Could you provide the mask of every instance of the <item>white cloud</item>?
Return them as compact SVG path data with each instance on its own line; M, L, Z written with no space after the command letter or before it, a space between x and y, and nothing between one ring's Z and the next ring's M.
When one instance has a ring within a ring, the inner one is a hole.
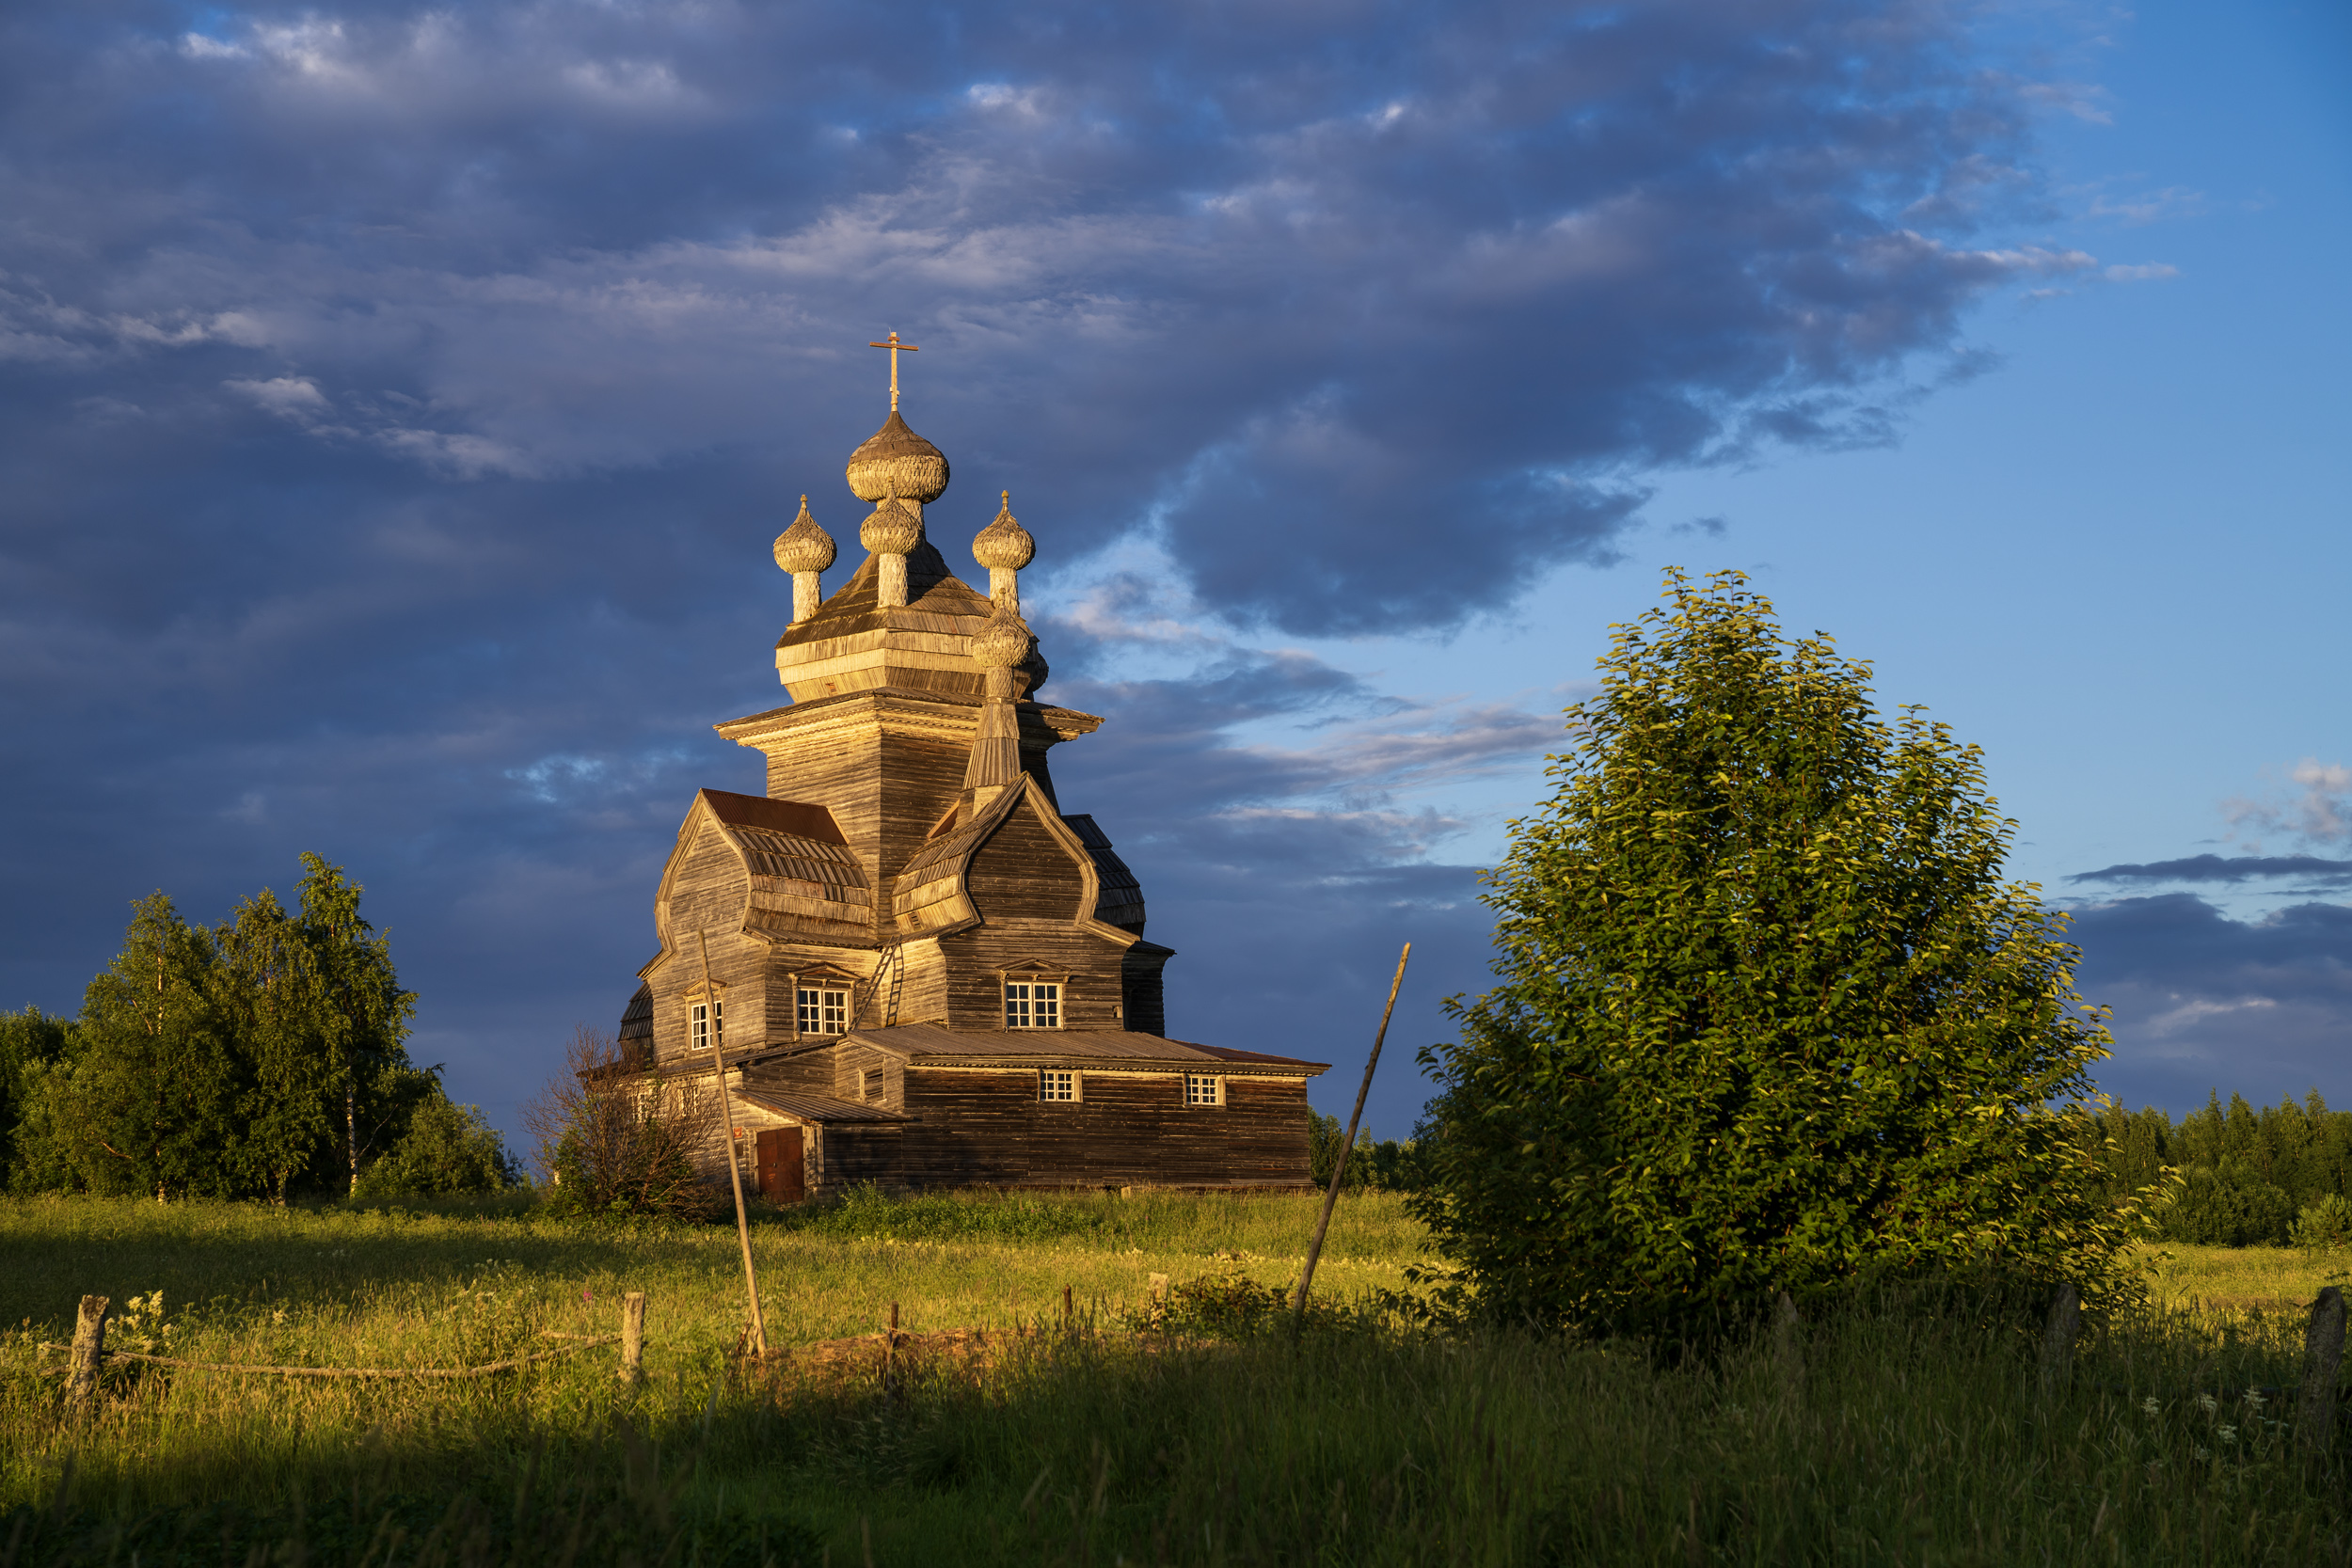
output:
M2321 845L2352 841L2352 768L2340 763L2323 763L2313 756L2303 758L2287 770L2288 782L2302 788L2298 796L2274 790L2266 800L2236 797L2223 803L2222 812L2232 825L2231 837L2244 841L2250 852L2261 853L2261 841L2246 835L2252 832L2282 834L2309 844Z
M2114 264L2105 268L2102 276L2111 281L2126 282L2174 278L2181 275L2175 266L2166 263L2140 263L2137 264Z
M184 34L180 42L181 54L191 59L242 59L250 57L250 51L244 46L215 39L199 33L192 32Z
M330 410L330 402L310 378L283 376L263 380L230 379L222 385L246 397L265 410L307 426Z

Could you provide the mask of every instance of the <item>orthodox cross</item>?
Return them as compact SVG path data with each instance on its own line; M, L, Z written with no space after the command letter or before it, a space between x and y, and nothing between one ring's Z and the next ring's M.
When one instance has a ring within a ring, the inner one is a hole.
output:
M894 329L889 334L886 341L869 342L868 346L889 349L891 357L891 411L897 412L899 405L899 396L898 355L899 351L919 352L918 346L901 342Z

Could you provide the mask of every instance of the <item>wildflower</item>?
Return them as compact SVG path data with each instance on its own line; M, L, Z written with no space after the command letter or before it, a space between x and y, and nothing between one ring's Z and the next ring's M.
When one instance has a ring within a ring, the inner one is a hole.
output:
M2266 1402L2259 1388L2249 1387L2245 1391L2244 1398L2248 1403L2257 1410L2263 1409Z
M2218 1402L2216 1397L2209 1394L2201 1394L2198 1397L2200 1406L2206 1415L2214 1415L2217 1410Z
M2194 1450L2195 1456L2200 1461L2209 1460L2211 1456L2210 1450L2201 1446L2197 1446Z
M593 1302L594 1297L592 1290L583 1288L580 1293L580 1301L585 1305Z
M2238 1429L2233 1425L2224 1424L2217 1427L2217 1440L2225 1445L2235 1444Z
M2144 1413L2151 1417L2156 1416L2160 1410L2159 1401L2155 1397L2152 1396L2143 1400L2141 1406Z

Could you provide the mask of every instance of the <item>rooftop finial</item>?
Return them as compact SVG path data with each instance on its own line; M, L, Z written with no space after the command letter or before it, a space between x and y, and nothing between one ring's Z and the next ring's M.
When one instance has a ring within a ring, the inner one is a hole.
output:
M894 414L899 409L899 393L898 355L899 351L919 352L919 346L901 342L894 328L884 341L869 342L868 346L888 349L890 353L890 407Z
M793 625L805 620L815 612L819 603L819 574L834 562L837 546L828 532L814 521L803 494L797 517L774 541L773 553L778 567L792 575L794 582Z
M1035 541L1010 514L1009 491L1001 492L1002 505L996 517L976 536L973 545L974 559L991 572L990 595L1000 610L1019 615L1017 572L1034 560Z

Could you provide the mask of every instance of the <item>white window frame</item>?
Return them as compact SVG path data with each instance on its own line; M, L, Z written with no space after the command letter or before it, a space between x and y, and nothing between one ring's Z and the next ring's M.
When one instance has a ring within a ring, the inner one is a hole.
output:
M1224 1078L1219 1075L1188 1072L1184 1076L1184 1098L1187 1108L1205 1107L1221 1107L1226 1103Z
M849 1033L848 1006L850 993L848 987L803 981L796 986L796 1032L804 1037L832 1037ZM827 1027L828 1022L837 1022L838 1027ZM813 1013L817 1021L813 1027L810 1021Z
M1063 984L1059 980L1018 979L1008 977L1003 982L1004 1027L1009 1030L1059 1029L1062 1025L1063 1008Z
M1074 1069L1041 1069L1039 1072L1039 1099L1041 1103L1082 1103L1082 1075Z
M706 1052L711 1050L709 1021L715 1019L719 1046L723 1049L724 1032L723 996L707 1005L710 1010L707 1013L705 1001L693 1001L690 1006L690 1052Z

